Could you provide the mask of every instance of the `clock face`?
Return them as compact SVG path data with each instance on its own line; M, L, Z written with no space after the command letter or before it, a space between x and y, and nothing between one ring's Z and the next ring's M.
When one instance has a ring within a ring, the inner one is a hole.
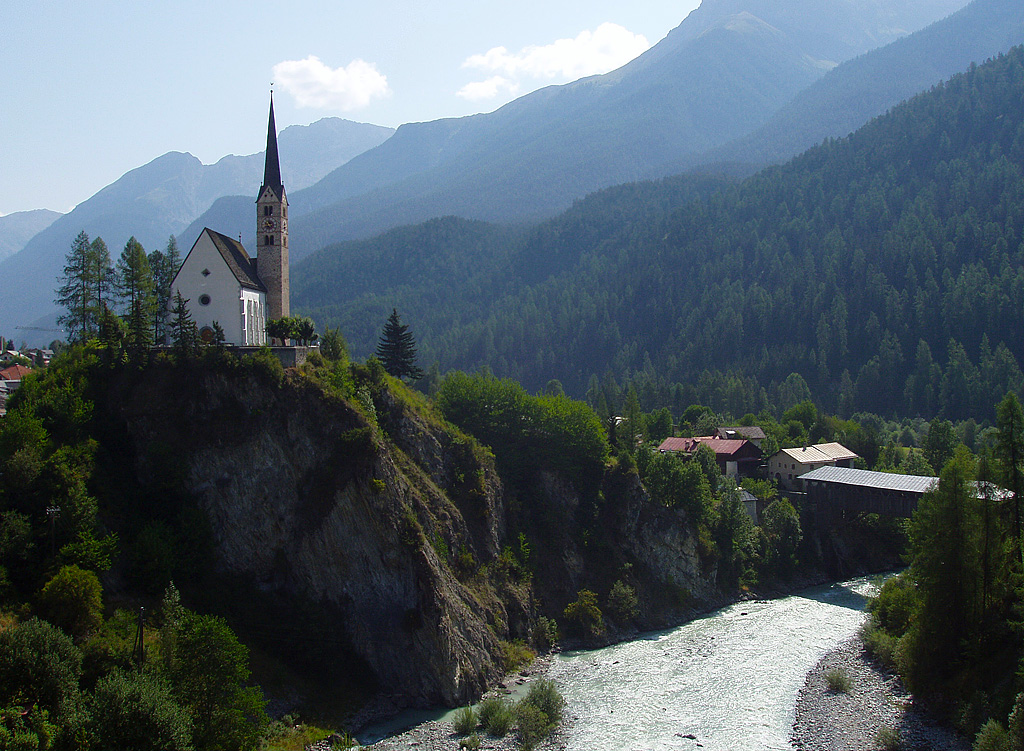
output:
M276 224L273 218L266 218L263 222L263 226L264 230L269 231L273 230L275 228Z

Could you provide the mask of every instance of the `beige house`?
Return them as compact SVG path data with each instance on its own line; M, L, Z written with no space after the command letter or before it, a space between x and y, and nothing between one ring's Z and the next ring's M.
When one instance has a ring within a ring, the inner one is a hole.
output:
M768 459L769 477L775 479L781 487L792 490L801 489L797 478L806 473L823 466L834 466L852 468L858 455L838 443L833 442L798 448L782 449Z

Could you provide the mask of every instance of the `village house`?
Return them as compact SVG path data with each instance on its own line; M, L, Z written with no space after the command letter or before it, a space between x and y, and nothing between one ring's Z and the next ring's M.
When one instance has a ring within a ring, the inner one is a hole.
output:
M791 490L800 490L797 478L804 474L820 467L829 466L853 468L858 455L840 444L833 442L795 448L782 449L768 459L768 469L769 477L775 479L781 487Z
M658 446L658 451L692 455L700 445L706 445L714 451L721 472L725 476L734 478L754 475L761 460L761 451L753 442L745 439L722 439L717 436L704 436L691 438L668 437Z
M737 426L733 427L721 427L717 429L716 434L718 438L731 440L742 439L750 441L760 449L766 436L762 428L755 426Z

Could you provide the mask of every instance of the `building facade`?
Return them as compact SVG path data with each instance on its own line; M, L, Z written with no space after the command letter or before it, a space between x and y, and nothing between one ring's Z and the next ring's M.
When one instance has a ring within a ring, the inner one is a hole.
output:
M172 282L170 306L172 310L179 292L184 299L204 341L213 341L216 323L223 330L226 343L241 346L261 346L269 343L266 332L267 321L290 315L288 232L287 223L287 200L281 177L273 103L271 98L264 176L256 201L256 259L250 256L241 242L208 228L204 229L190 250Z

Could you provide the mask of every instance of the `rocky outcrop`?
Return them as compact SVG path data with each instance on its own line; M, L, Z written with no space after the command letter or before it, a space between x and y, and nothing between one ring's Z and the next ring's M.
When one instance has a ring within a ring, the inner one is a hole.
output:
M258 372L199 370L184 385L180 371L152 369L145 378L121 385L117 409L134 446L136 473L145 482L158 447L175 447L185 491L194 496L211 521L218 567L223 573L252 581L262 591L300 597L331 612L329 637L369 666L380 686L418 700L456 704L480 693L500 674L498 637L510 638L488 622L488 610L456 576L438 551L463 549L482 562L497 552L504 514L501 486L492 466L474 465L475 457L452 451L455 437L436 426L386 407L379 425L355 404L328 394L294 372L280 385ZM464 504L477 504L467 515L445 493L467 469L483 480ZM398 441L390 439L387 428L394 428ZM515 604L512 609L529 610L530 605Z

